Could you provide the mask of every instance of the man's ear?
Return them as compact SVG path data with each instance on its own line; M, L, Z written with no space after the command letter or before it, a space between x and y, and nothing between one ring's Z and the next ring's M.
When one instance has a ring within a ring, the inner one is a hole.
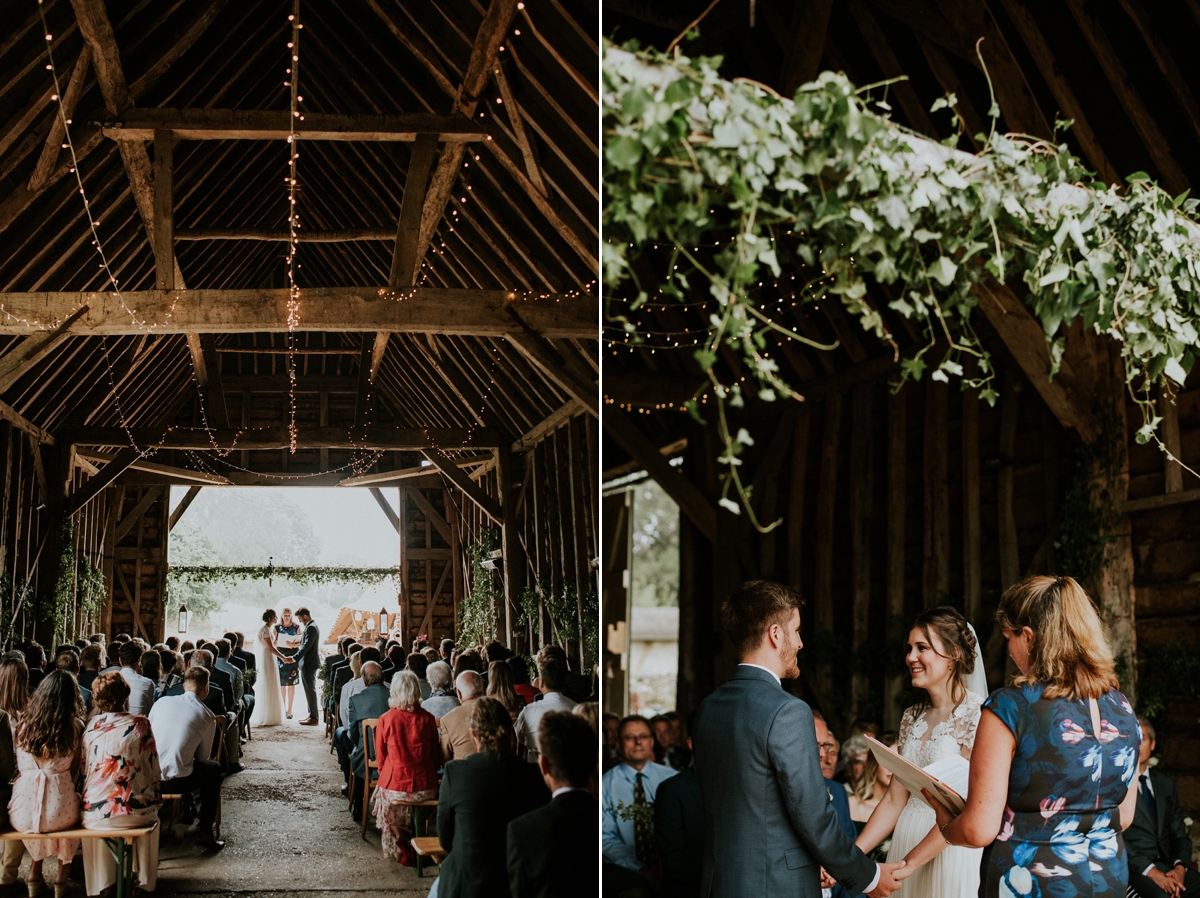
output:
M539 754L538 762L539 770L543 776L549 776L551 772L550 766L544 754Z

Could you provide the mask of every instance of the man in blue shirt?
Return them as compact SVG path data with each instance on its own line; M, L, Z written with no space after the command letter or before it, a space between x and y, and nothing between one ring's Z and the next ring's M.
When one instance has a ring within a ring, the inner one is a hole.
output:
M653 805L659 784L678 773L674 769L654 762L654 736L649 722L643 717L635 715L621 721L618 731L618 751L620 762L604 774L602 782L602 847L606 893L610 891L610 883L628 894L637 894L639 883L657 889L661 874L653 832Z

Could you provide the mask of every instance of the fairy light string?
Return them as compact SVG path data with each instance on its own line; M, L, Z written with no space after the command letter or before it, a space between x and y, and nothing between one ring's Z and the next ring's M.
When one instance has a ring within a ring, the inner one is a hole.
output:
M291 39L288 44L289 53L288 84L290 91L290 132L288 138L289 159L288 194L289 204L288 211L289 231L288 272L289 294L287 306L287 370L289 385L289 453L293 455L297 452L296 395L296 330L299 324L300 290L296 281L299 220L296 203L298 147L296 137L296 125L304 119L298 106L303 99L299 93L300 32L303 26L300 20L300 0L293 0L293 12L288 18L291 25Z

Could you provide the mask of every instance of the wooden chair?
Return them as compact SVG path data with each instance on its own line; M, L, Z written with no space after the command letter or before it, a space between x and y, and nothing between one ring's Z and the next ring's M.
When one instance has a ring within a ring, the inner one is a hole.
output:
M364 773L362 799L361 839L365 840L366 823L369 811L369 800L372 788L372 780L378 780L378 773L372 778L372 770L378 771L379 767L377 758L374 752L374 734L379 718L369 718L361 721L364 752ZM352 808L357 786L357 779L352 766L350 774L350 785L348 792Z
M213 750L213 759L220 763L224 760L224 748L228 725L228 718L222 715L217 715L215 718L216 729L215 736L215 744Z
M439 837L435 836L429 837L422 837L416 836L411 840L411 844L417 857L416 866L418 878L422 876L422 859L427 858L436 864L440 864L445 858L447 853L441 846Z
M332 706L332 713L328 720L329 724L327 731L330 741L330 753L333 754L335 750L335 745L337 725L339 718L339 705L337 700L335 699Z
M412 809L413 832L414 837L413 841L414 845L419 838L424 842L429 841L422 836L422 825L424 809L437 808L439 802L435 799L417 801L402 801L398 800L390 803L394 806L405 806ZM426 856L418 850L416 860L416 868L418 876L422 876L422 858ZM437 837L432 837L433 842L437 842ZM427 825L424 830L428 831Z

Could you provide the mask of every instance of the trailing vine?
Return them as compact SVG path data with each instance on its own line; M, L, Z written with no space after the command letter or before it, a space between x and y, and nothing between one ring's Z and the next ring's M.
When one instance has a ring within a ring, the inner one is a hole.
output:
M459 645L481 645L489 641L493 632L495 610L503 601L503 594L492 571L484 567L483 563L497 547L498 538L494 531L488 530L483 532L477 541L467 546L464 550L468 560L468 587L460 605L456 638Z
M73 611L78 612L85 627L95 622L107 589L102 573L85 557L79 557L76 550L74 521L69 520L64 523L61 536L62 545L51 608L40 608L39 612L51 618L53 634L64 642L67 638L67 625Z
M795 340L825 349L785 326L755 299L756 284L794 270L796 303L836 299L868 330L898 349L865 285L868 274L890 290L889 308L914 322L925 338L917 353L899 360L902 380L925 377L979 388L981 399L995 403L994 367L973 329L978 290L989 281L1016 286L1045 332L1054 372L1062 360L1065 328L1074 323L1119 341L1130 392L1143 413L1138 442L1159 441L1151 388L1158 383L1170 395L1191 370L1200 344L1200 228L1188 218L1198 201L1166 194L1142 172L1129 176L1127 189L1101 184L1062 143L995 132L999 109L993 99L990 131L975 154L934 143L897 125L843 75L826 71L787 100L758 83L721 79L718 58L692 58L606 44L604 60L605 189L603 267L607 315L633 344L644 338L637 311L651 301L695 299L705 287L711 313L694 355L709 380L686 405L699 418L698 396L712 389L725 469L721 506L754 516L738 469L750 436L743 428L733 433L726 412L745 403L742 380L754 384L759 400L798 397L771 353L772 342ZM934 102L962 130L953 94ZM740 360L742 379L718 361L730 351ZM651 245L667 248L665 259L645 253Z

